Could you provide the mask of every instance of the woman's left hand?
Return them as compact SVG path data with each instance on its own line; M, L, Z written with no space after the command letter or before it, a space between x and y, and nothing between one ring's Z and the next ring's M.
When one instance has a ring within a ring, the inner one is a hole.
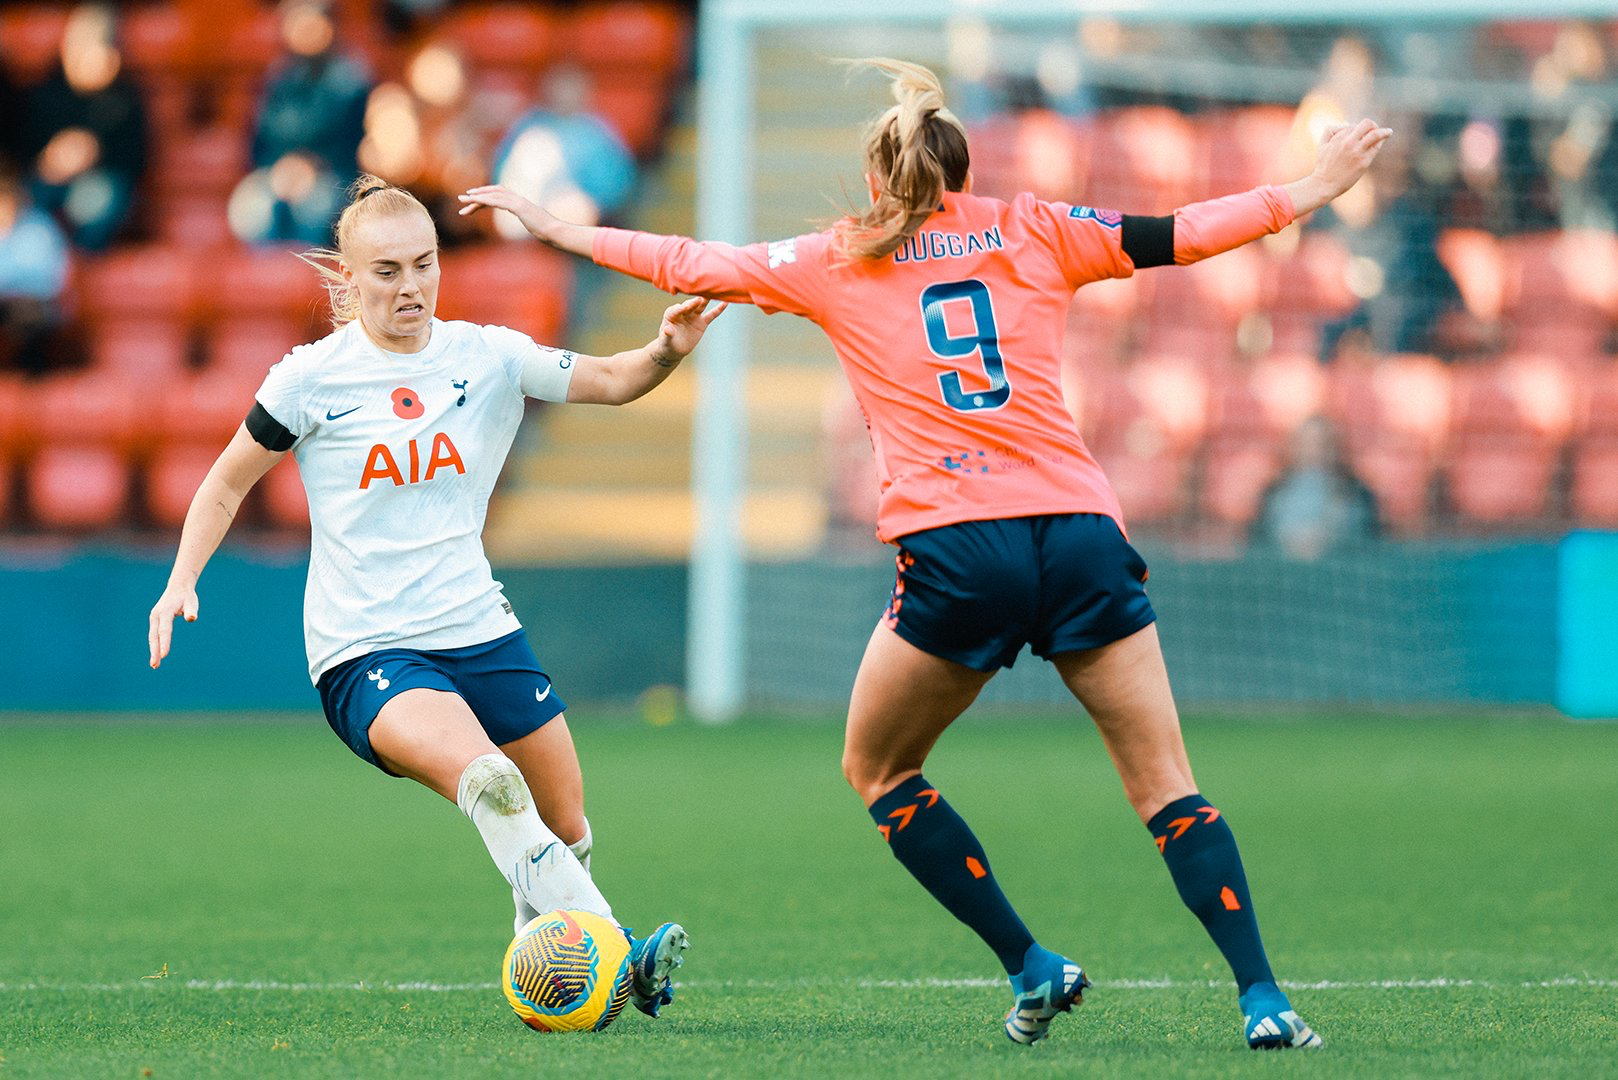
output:
M703 297L693 297L667 308L663 315L658 339L654 346L654 357L671 362L677 361L694 350L708 327L729 305L722 301L709 308L710 301Z

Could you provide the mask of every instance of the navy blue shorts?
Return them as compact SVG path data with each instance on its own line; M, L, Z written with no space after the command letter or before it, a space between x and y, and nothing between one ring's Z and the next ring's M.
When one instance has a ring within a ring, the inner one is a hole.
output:
M360 758L386 771L370 748L369 729L384 704L406 689L425 688L456 693L464 699L494 744L503 745L533 732L565 710L565 704L542 669L521 629L479 645L443 650L383 649L345 662L323 673L317 685L329 726Z
M930 654L985 672L1011 667L1025 643L1041 658L1106 645L1139 631L1157 618L1143 588L1148 568L1110 517L1090 512L961 522L899 537L898 575L883 622L907 641Z

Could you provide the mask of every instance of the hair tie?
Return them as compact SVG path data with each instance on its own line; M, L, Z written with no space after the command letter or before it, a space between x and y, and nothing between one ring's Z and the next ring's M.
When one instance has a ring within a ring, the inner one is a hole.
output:
M358 203L371 195L384 189L387 185L377 185L367 188L360 192L354 201Z

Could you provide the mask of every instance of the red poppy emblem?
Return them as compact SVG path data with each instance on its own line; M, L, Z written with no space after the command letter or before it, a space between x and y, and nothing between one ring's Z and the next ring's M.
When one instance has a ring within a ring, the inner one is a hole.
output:
M423 415L424 407L419 396L415 391L406 387L400 387L392 392L392 398L395 414L404 419L415 419Z

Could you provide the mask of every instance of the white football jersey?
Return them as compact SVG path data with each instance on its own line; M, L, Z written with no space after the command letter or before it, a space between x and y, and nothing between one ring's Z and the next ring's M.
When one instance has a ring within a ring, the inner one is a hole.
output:
M313 542L303 611L311 679L344 661L387 647L443 650L483 643L520 628L483 552L481 537L490 495L523 415L524 394L565 402L573 371L574 354L540 346L526 335L508 328L434 319L428 347L415 354L389 353L375 345L356 321L314 343L298 347L271 369L255 398L296 440L292 448L308 498Z

